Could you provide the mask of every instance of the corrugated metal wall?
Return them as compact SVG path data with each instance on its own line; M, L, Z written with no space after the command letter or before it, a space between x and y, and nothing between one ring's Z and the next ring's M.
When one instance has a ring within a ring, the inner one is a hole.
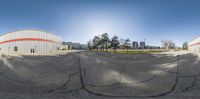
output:
M62 40L58 37L50 33L44 32L45 31L29 30L24 30L22 31L18 31L5 34L1 36L0 37L0 52L11 53L31 53L31 50L34 49L34 53L47 53L49 52L61 50L62 44ZM23 39L26 38L31 39L29 40L20 40L18 39ZM40 39L42 40L35 40L32 38ZM17 47L17 51L14 50L15 47ZM34 40L31 40L32 39ZM42 41L43 40L45 41Z
M195 39L187 45L189 46L188 49L190 51L196 53L200 53L200 37L196 39Z

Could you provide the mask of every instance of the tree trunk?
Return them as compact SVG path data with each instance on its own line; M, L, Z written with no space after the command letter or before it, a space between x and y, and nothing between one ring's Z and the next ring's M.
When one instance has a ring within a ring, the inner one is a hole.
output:
M106 53L107 51L107 41L106 43Z

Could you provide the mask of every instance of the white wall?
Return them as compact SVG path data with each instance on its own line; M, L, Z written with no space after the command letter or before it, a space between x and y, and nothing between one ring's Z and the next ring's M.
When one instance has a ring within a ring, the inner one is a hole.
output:
M196 39L195 39L188 44L189 47L188 48L189 51L195 53L199 54L200 52L200 37Z
M22 38L37 38L41 39L50 40L54 42L37 41L19 41L3 43L0 43L0 48L1 48L0 52L11 53L30 53L30 49L34 49L35 51L35 53L47 53L53 51L57 51L57 49L58 47L60 51L61 50L62 44L62 40L58 37L54 35L43 31L31 30L25 30L21 31L18 31L5 34L1 36L0 37L0 42L4 42L5 41L17 39ZM14 51L14 48L15 46L18 47L18 52Z

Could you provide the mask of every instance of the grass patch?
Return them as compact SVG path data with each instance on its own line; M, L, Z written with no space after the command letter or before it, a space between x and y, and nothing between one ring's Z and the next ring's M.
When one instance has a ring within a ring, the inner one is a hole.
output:
M165 50L128 50L128 51L124 49L119 49L115 51L113 50L109 50L106 52L114 53L125 54L146 54L157 53L167 51ZM107 51L97 51L100 52L105 52Z
M121 51L122 50L114 52L116 53L129 54L145 54L156 53L163 52L160 50L135 50Z

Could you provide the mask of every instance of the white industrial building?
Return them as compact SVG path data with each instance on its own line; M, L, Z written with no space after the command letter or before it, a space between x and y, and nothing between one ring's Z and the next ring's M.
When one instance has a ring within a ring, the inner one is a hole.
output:
M61 50L62 46L62 39L59 37L51 33L45 31L37 30L20 30L22 31L17 31L8 33L6 34L0 35L0 52L3 53L47 53L55 51L57 51Z
M200 54L200 37L196 39L195 39L188 44L188 50L195 53Z

